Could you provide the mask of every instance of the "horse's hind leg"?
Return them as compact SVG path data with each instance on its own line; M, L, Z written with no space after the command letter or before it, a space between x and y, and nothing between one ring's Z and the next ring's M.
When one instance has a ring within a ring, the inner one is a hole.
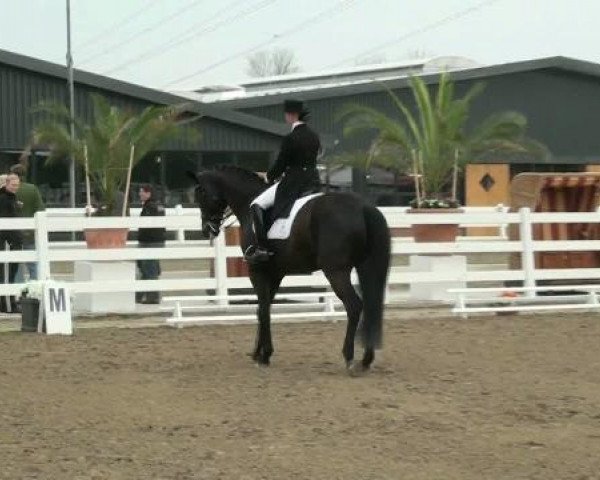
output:
M338 297L342 302L346 310L348 319L346 335L344 341L342 352L348 368L352 367L352 363L354 356L354 341L363 305L361 300L351 282L350 269L344 269L342 270L332 270L334 271L325 270L324 273L330 283L333 290Z

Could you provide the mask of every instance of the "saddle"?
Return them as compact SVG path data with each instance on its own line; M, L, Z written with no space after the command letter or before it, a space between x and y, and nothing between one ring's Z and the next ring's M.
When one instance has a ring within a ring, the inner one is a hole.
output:
M311 192L302 196L290 204L290 205L286 210L288 214L284 217L280 214L276 219L270 218L270 214L273 209L268 210L265 228L267 229L267 238L269 239L284 240L288 238L295 218L304 205L316 197L323 195L322 192L315 193Z
M294 200L286 201L283 205L280 203L275 205L267 210L265 215L265 219L267 230L277 219L284 219L290 216L292 210L297 202L307 196L315 194L321 190L314 188L308 189L300 193Z

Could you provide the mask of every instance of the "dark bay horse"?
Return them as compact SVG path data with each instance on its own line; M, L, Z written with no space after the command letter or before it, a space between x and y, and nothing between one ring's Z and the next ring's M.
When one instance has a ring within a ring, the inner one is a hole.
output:
M298 212L288 240L270 240L269 246L275 254L267 263L249 266L250 279L258 299L258 329L253 359L260 364L268 366L273 350L270 323L270 306L285 274L306 274L322 269L335 293L343 303L348 317L347 329L342 351L347 367L357 370L368 369L374 359L374 350L381 345L383 307L390 257L390 236L386 220L379 210L354 194L332 193L313 198ZM238 167L224 166L197 174L189 173L197 182L196 197L201 210L202 228L204 234L211 237L218 236L226 207L230 208L239 221L242 232L242 252L250 243L252 226L249 211L250 202L267 187L263 179L255 173ZM353 365L355 336L362 311L363 317L361 329L364 351L362 362L358 365ZM351 272L354 267L357 271L362 298L357 293L351 283Z

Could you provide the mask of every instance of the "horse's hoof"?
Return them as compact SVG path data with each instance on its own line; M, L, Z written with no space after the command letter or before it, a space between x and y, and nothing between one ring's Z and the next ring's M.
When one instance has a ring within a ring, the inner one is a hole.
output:
M367 373L368 373L369 369L364 367L364 365L360 362L348 362L347 366L347 370L348 374L352 377L356 377L363 376Z

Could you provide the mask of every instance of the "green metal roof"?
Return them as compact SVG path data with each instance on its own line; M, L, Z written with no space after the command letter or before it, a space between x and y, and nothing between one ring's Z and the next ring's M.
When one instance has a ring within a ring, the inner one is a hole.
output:
M282 137L289 133L289 129L286 125L262 118L228 109L224 107L195 101L166 92L145 87L77 69L74 69L74 83L111 91L126 96L157 104L171 105L176 104L187 104L190 112L239 126ZM65 66L18 54L0 49L0 64L4 64L12 67L31 71L35 73L66 80L67 76L67 70Z

